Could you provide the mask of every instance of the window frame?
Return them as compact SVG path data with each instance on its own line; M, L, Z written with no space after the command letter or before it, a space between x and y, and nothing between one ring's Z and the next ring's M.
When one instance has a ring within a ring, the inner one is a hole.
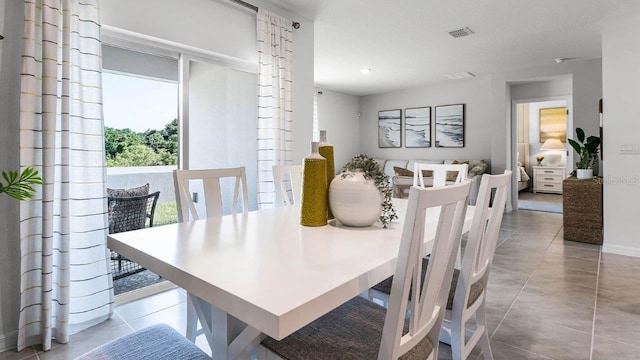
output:
M117 28L109 25L102 25L102 42L107 45L158 56L169 57L178 60L178 133L179 139L178 160L177 169L189 169L189 85L190 63L192 61L207 63L254 74L258 74L258 65L252 62L183 44L159 38Z

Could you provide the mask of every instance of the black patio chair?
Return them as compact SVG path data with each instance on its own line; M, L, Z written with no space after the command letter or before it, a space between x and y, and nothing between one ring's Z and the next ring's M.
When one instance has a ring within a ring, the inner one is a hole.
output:
M109 234L131 231L141 229L147 226L152 227L154 219L155 209L160 192L158 191L147 195L128 197L108 197L108 212ZM124 257L111 249L111 263L113 278L115 280L141 272L146 269Z

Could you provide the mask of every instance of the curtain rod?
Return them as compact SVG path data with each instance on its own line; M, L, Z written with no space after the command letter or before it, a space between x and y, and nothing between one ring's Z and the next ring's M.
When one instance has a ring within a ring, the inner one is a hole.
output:
M252 10L256 12L260 9L256 6L241 0L227 0L234 3L235 3L244 7ZM292 26L295 30L300 28L300 23L298 22L292 21Z

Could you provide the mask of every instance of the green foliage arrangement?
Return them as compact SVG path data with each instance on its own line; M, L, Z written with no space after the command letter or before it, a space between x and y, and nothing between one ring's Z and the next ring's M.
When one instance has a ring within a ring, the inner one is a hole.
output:
M377 162L372 158L364 154L360 154L352 158L352 160L345 164L342 170L343 172L341 176L347 176L346 172L362 171L365 179L372 180L374 181L378 189L383 196L382 207L382 211L379 220L385 229L391 221L398 218L396 211L391 200L392 194L389 178L379 167Z
M176 118L173 121L165 125L164 129L160 130L150 129L142 133L137 133L129 129L117 129L105 127L105 153L107 167L125 167L146 166L173 165L177 164L178 142L178 122Z
M568 141L573 148L579 155L579 160L576 164L576 169L587 169L591 168L592 164L592 160L594 156L598 153L601 141L600 137L594 136L590 136L585 140L585 134L582 128L576 128L577 141L572 139L568 139Z
M2 171L2 178L6 181L6 185L0 181L0 193L5 193L9 196L20 201L27 200L25 199L33 198L36 190L31 185L42 185L42 180L37 171L30 167L28 167L19 174L18 171Z

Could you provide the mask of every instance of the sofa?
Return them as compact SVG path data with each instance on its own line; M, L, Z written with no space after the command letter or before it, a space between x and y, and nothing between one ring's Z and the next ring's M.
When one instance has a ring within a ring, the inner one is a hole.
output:
M408 191L413 183L413 171L415 163L438 164L443 164L468 163L470 167L466 178L472 181L469 199L469 205L475 205L481 178L483 173L490 173L490 168L489 163L483 160L459 160L461 159L437 160L421 159L407 160L375 159L379 166L389 178L393 187L393 196L401 198L408 196ZM432 180L425 176L425 185L429 187L432 183Z

